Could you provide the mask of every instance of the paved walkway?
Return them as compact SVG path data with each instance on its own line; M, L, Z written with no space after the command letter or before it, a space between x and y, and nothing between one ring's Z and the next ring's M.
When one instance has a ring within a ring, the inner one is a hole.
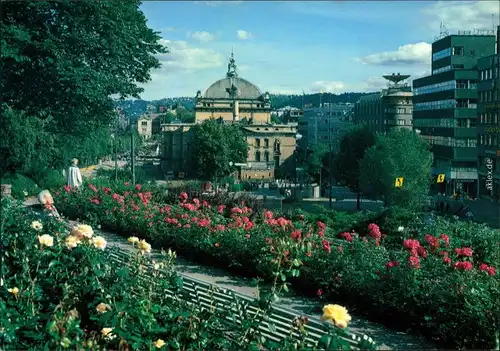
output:
M257 293L257 288L252 284L251 279L233 275L224 270L208 266L196 264L178 256L176 261L175 268L180 275L194 278L232 290L240 294L252 297L256 297ZM403 333L388 329L382 325L368 321L352 315L353 319L349 327L352 331L370 336L375 340L382 350L400 350L405 349L436 350L436 347L420 338ZM319 320L322 305L317 299L301 297L292 293L285 298L281 298L279 305L297 311L297 315L306 315L311 319ZM131 245L127 243L126 239L116 234L108 232L102 234L108 242L108 245L115 246L128 250L132 249ZM153 250L152 255L158 254L160 250Z

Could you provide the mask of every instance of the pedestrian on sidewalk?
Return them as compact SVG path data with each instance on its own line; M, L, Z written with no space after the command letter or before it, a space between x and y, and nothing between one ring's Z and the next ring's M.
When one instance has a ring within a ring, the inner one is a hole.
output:
M77 188L81 186L83 182L81 173L79 168L78 167L78 159L74 158L72 161L72 165L69 167L67 176L68 176L67 182L68 181L67 185L73 188Z

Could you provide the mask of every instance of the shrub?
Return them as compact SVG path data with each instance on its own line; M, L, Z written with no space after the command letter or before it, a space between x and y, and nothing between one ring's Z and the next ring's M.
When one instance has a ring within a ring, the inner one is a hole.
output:
M47 169L35 179L37 183L40 188L45 189L59 188L68 182L64 177L62 171L53 169Z
M269 350L293 350L300 345L305 335L297 325L298 337L291 337L278 344L268 341L258 332L249 332L258 328L259 320L244 314L232 315L228 309L211 311L202 310L197 306L189 306L183 301L180 292L182 280L173 269L174 253L170 251L152 261L146 253L152 248L145 241L131 240L136 250L125 265L117 267L113 262L112 255L115 249L108 248L105 238L96 235L89 225L79 225L69 232L62 222L51 220L40 221L36 215L8 199L2 199L2 220L5 232L1 243L5 250L6 259L1 278L5 287L0 289L0 317L2 346L8 349L95 349L133 350L173 349L206 350L258 349L259 344ZM346 342L335 336L346 335L339 329L331 329L331 333L324 337L348 347ZM238 318L242 325L229 325L225 321ZM373 345L359 340L359 347L373 349ZM262 309L266 310L270 300L262 299ZM297 318L303 327L307 321L303 318ZM144 285L143 277L150 277L151 281ZM273 288L270 292L274 295L280 292ZM345 320L336 322L349 323L345 314Z
M36 195L41 190L35 182L29 178L23 175L15 173L17 174L7 174L2 178L1 183L4 184L11 184L12 186L11 192L13 197L17 199L22 199L26 196L32 195Z
M81 217L91 213L96 222L124 233L136 232L163 247L172 247L194 259L210 259L215 264L239 268L239 272L267 278L270 282L292 281L296 287L307 287L310 293L322 288L324 296L354 303L368 314L390 316L396 325L419 329L448 346L479 348L491 348L500 307L494 303L500 299L498 277L493 269L495 252L486 250L488 244L479 242L479 238L474 239L479 248L472 247L472 257L462 245L466 239L453 232L453 227L430 226L415 237L411 228L399 234L387 232L373 223L364 224L379 214L367 213L348 215L334 212L326 219L330 226L316 218L325 214L304 215L297 212L298 218L286 219L266 210L263 215L252 216L253 210L242 203L231 208L213 205L197 199L188 200L187 194L181 194L178 204L168 205L152 202L150 193L130 188L124 193L94 189L85 189L79 193L62 192L57 199L66 213ZM386 225L392 229L401 218L409 218L407 213L399 214L396 209L384 213ZM413 239L404 243L385 245L387 238L396 235ZM490 246L495 247L495 231L485 228L481 235L488 238ZM355 227L364 226L357 233L349 232L339 233L338 229L349 227L356 218ZM273 266L290 265L279 275L275 275Z

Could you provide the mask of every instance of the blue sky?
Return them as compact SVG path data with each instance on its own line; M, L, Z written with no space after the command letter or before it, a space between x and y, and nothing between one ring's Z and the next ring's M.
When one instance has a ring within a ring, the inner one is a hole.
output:
M450 34L459 30L492 29L492 19L498 24L498 2L490 1L338 1L279 2L277 1L146 1L141 6L150 27L161 33L162 41L171 52L159 57L164 66L152 73L152 81L144 85L143 99L159 99L165 97L194 96L197 90L205 91L212 82L225 76L229 55L233 49L239 75L255 84L263 91L274 93L310 93L324 91L339 93L347 91L376 91L385 86L382 75L393 73L411 74L415 78L429 73L431 44L439 33L440 23L444 23Z

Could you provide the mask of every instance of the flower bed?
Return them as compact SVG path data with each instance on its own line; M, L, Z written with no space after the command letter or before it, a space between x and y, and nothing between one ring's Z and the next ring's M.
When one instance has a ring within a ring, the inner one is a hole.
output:
M64 349L87 350L255 350L264 347L269 350L295 350L298 342L300 346L307 318L297 318L297 325L291 328L301 336L287 338L279 344L267 341L260 333L250 331L256 329L259 321L242 312L234 315L228 310L202 311L196 306L186 304L179 293L183 280L172 270L175 253L169 252L162 258L153 261L143 254L151 250L151 245L144 240L130 238L130 242L136 249L136 255L131 255L129 264L117 268L112 262L112 253L104 237L96 235L90 225L78 225L69 231L62 222L49 218L42 220L35 214L8 199L2 199L3 234L1 243L4 251L0 290L0 347L6 350L60 350ZM322 345L341 345L349 349L349 344L339 337L352 318L342 306L327 305L322 318L331 321L340 328L331 328L321 341ZM373 340L357 340L357 346L362 349L374 349ZM227 319L237 318L242 326L226 324ZM144 284L143 277L148 277L152 280ZM174 293L166 296L166 289Z
M477 256L474 247L462 247L457 235L436 233L406 239L396 250L385 247L386 236L376 224L371 224L364 229L365 235L349 232L337 233L320 221L311 223L303 217L294 221L281 217L277 218L270 210L262 216L252 216L253 211L244 204L236 207L212 206L208 202L188 199L187 194L181 194L177 205L167 206L151 202L151 194L142 190L140 184L121 193L106 187L99 189L91 184L88 188L75 192L67 188L56 195L56 203L64 213L73 217L86 218L123 233L134 233L164 247L171 247L184 255L199 259L209 258L215 263L231 267L238 267L250 274L264 276L269 280L283 282L292 281L296 287L321 292L324 297L345 299L373 315L384 315L384 319L392 319L396 324L410 326L420 330L449 346L458 347L487 348L492 346L499 316L499 281L494 268L493 253L481 250ZM274 265L284 267L277 275Z

